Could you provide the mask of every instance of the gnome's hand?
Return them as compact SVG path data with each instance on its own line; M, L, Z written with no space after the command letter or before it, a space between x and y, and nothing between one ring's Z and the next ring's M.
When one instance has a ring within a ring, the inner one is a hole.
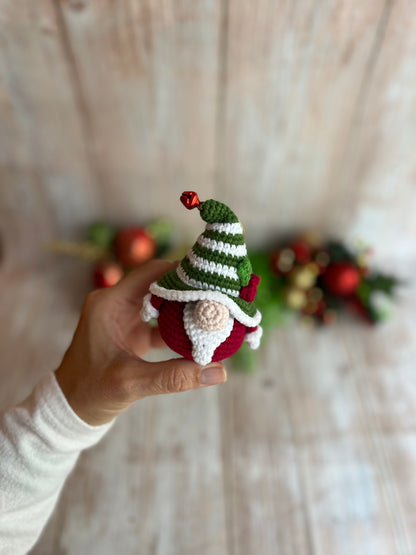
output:
M247 328L246 333L244 339L247 343L251 349L255 350L259 347L261 338L263 333L263 329L260 325L253 328Z
M141 317L144 322L148 322L152 319L157 319L159 316L159 311L160 307L163 303L163 299L149 293L143 298L143 304L141 312Z

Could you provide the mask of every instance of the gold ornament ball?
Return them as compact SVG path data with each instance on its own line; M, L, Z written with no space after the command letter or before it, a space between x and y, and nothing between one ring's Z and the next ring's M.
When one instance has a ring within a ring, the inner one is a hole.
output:
M285 294L285 298L287 305L291 308L295 310L299 310L303 308L307 302L307 298L305 292L295 287L290 287Z
M292 275L292 280L295 286L301 289L309 289L315 284L316 280L316 274L313 270L307 266L302 267L295 270Z

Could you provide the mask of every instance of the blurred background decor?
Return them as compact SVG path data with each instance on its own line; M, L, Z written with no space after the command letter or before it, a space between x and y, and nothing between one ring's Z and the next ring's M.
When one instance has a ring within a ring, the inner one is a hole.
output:
M340 313L345 309L367 324L375 324L386 320L391 314L394 295L399 284L398 278L390 274L383 274L370 267L371 249L362 244L353 251L339 240L324 240L317 232L307 232L279 242L279 246L270 251L260 250L248 253L253 265L253 272L260 277L261 285L258 292L257 304L262 316L263 344L275 326L288 324L293 314L298 314L302 324L334 325L337 321ZM172 261L178 256L184 256L189 247L172 244L173 226L168 220L157 220L146 226L134 226L119 228L104 222L94 222L88 226L86 239L80 242L52 241L47 246L50 251L67 255L93 263L91 287L98 288L114 286L128 273L154 258L163 258ZM255 370L258 366L258 355L244 346L233 356L231 363L236 370Z
M169 249L171 242L172 226L168 220L157 220L144 227L135 225L125 228L119 228L104 222L94 222L88 226L86 239L80 242L60 241L50 241L47 246L49 251L70 255L76 258L86 260L94 263L92 278L92 283L96 288L111 287L120 281L127 273L154 258L169 257Z
M324 240L319 233L309 232L289 238L270 251L258 251L250 253L254 272L261 278L257 301L257 305L263 316L262 321L263 332L262 346L275 326L293 323L293 315L301 317L296 321L303 324L334 325L345 312L355 315L360 321L372 325L384 321L391 316L393 309L393 298L400 283L398 278L391 274L381 273L370 266L371 249L362 244L359 248L351 249L339 240ZM258 366L258 356L244 348L232 358L235 367L245 370L255 370Z
M416 292L412 281L415 266L416 10L409 0L332 1L168 0L0 0L0 226L1 248L0 285L0 402L3 407L23 398L42 374L57 366L71 338L92 268L44 250L49 241L83 242L88 224L98 220L124 229L167 217L178 231L177 244L190 244L201 226L197 214L183 219L176 202L182 190L197 190L201 197L220 199L234 209L244 223L252 249L271 249L270 239L302 229L313 229L350 247L361 237L375 247L374 266L410 284L398 297L396 315L382 326L358 327L347 322L320 330L298 326L273 329L251 379L234 372L226 385L182 395L142 400L120 419L102 443L82 456L33 554L130 553L241 555L376 553L380 555L410 555L415 552L416 442Z
M337 322L337 313L344 309L348 309L370 325L385 320L389 314L388 307L392 305L392 299L400 280L392 275L381 273L370 266L370 249L366 247L354 250L338 240L324 240L317 235L309 233L295 237L271 252L259 252L252 255L255 269L262 278L264 295L268 295L260 304L264 311L271 309L273 304L272 296L276 298L278 305L272 312L288 309L299 312L305 322L315 322L326 326Z

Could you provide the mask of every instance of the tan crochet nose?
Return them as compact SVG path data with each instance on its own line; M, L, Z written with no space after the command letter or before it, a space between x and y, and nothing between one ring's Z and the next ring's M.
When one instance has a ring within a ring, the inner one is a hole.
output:
M227 307L219 302L208 300L202 300L197 303L193 316L195 324L201 329L205 331L218 331L224 328L228 321L229 315L229 311Z

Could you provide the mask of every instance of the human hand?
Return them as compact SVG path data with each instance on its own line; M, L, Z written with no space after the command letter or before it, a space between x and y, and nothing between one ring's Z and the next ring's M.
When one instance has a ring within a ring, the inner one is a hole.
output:
M99 425L110 421L137 400L150 395L185 391L226 381L226 372L224 366L218 362L202 367L192 361L179 358L153 363L145 361L140 357L152 348L165 346L156 327L152 328L141 320L140 311L142 300L150 284L175 265L158 260L153 260L129 275L113 287L94 291L88 295L83 307L78 325L71 343L56 373L57 380L70 405L80 418L92 425Z

